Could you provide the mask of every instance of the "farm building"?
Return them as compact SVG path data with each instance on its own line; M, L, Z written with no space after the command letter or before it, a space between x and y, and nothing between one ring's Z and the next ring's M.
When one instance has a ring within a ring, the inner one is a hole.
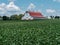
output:
M26 11L23 17L22 16L22 20L28 20L39 19L45 19L45 17L39 12L30 11Z

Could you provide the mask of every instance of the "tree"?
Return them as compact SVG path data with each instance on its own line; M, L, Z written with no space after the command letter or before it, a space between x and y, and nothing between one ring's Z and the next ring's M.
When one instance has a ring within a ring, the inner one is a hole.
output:
M1 16L0 16L1 19L3 17Z
M59 19L60 17L59 16L55 16L55 19Z
M17 15L15 15L17 14L13 15L9 18L12 20L15 20Z
M23 15L24 14L18 14L20 15L15 14L11 16L10 19L11 20L21 20L21 19Z
M52 20L53 18L54 20L54 16L50 16Z
M23 14L19 14L19 17L21 21L21 18L25 15Z
M9 20L9 17L5 16L3 16L3 20Z

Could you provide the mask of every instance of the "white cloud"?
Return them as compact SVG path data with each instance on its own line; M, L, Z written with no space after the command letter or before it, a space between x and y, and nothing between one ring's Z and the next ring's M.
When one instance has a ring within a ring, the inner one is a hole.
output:
M8 0L11 1L17 1L15 0Z
M13 3L15 2L10 2L6 7L8 14L12 15L13 14L19 14L21 9L17 6Z
M6 6L6 5L7 4L4 3L0 4L0 8L1 6L2 8Z
M7 5L4 3L0 4L0 15L8 15L6 14L10 15L15 14L19 14L21 9L17 6L13 3L15 2L11 2Z
M1 4L0 5L0 14L1 16L5 15L6 11L5 9L6 5L7 4L3 3Z
M0 14L4 14L5 13L4 9L0 7Z
M36 6L32 3L28 6L28 10L31 10L35 8Z
M46 14L47 12L48 16L52 16L50 15L55 16L60 16L60 10L48 9L46 9Z
M8 7L6 7L8 11L20 11L20 8L13 3L15 2L11 2L6 6Z
M56 11L57 10L50 9L46 9L46 12L49 13L55 13Z
M55 2L60 2L60 0L52 0Z

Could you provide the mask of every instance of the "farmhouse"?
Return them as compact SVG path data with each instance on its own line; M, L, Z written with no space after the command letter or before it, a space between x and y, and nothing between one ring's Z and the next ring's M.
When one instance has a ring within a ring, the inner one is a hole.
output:
M39 19L45 19L45 17L39 12L30 11L26 11L23 17L22 16L22 20L28 20Z

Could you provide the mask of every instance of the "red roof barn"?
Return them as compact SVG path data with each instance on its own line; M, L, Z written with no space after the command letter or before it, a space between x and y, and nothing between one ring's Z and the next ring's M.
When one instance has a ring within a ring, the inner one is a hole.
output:
M43 15L39 12L27 12L31 15L30 16L37 18L44 18Z
M24 16L22 18L23 20L27 20L26 19L28 20L31 19L29 20L34 19L44 19L45 17L39 12L30 11L26 11Z

